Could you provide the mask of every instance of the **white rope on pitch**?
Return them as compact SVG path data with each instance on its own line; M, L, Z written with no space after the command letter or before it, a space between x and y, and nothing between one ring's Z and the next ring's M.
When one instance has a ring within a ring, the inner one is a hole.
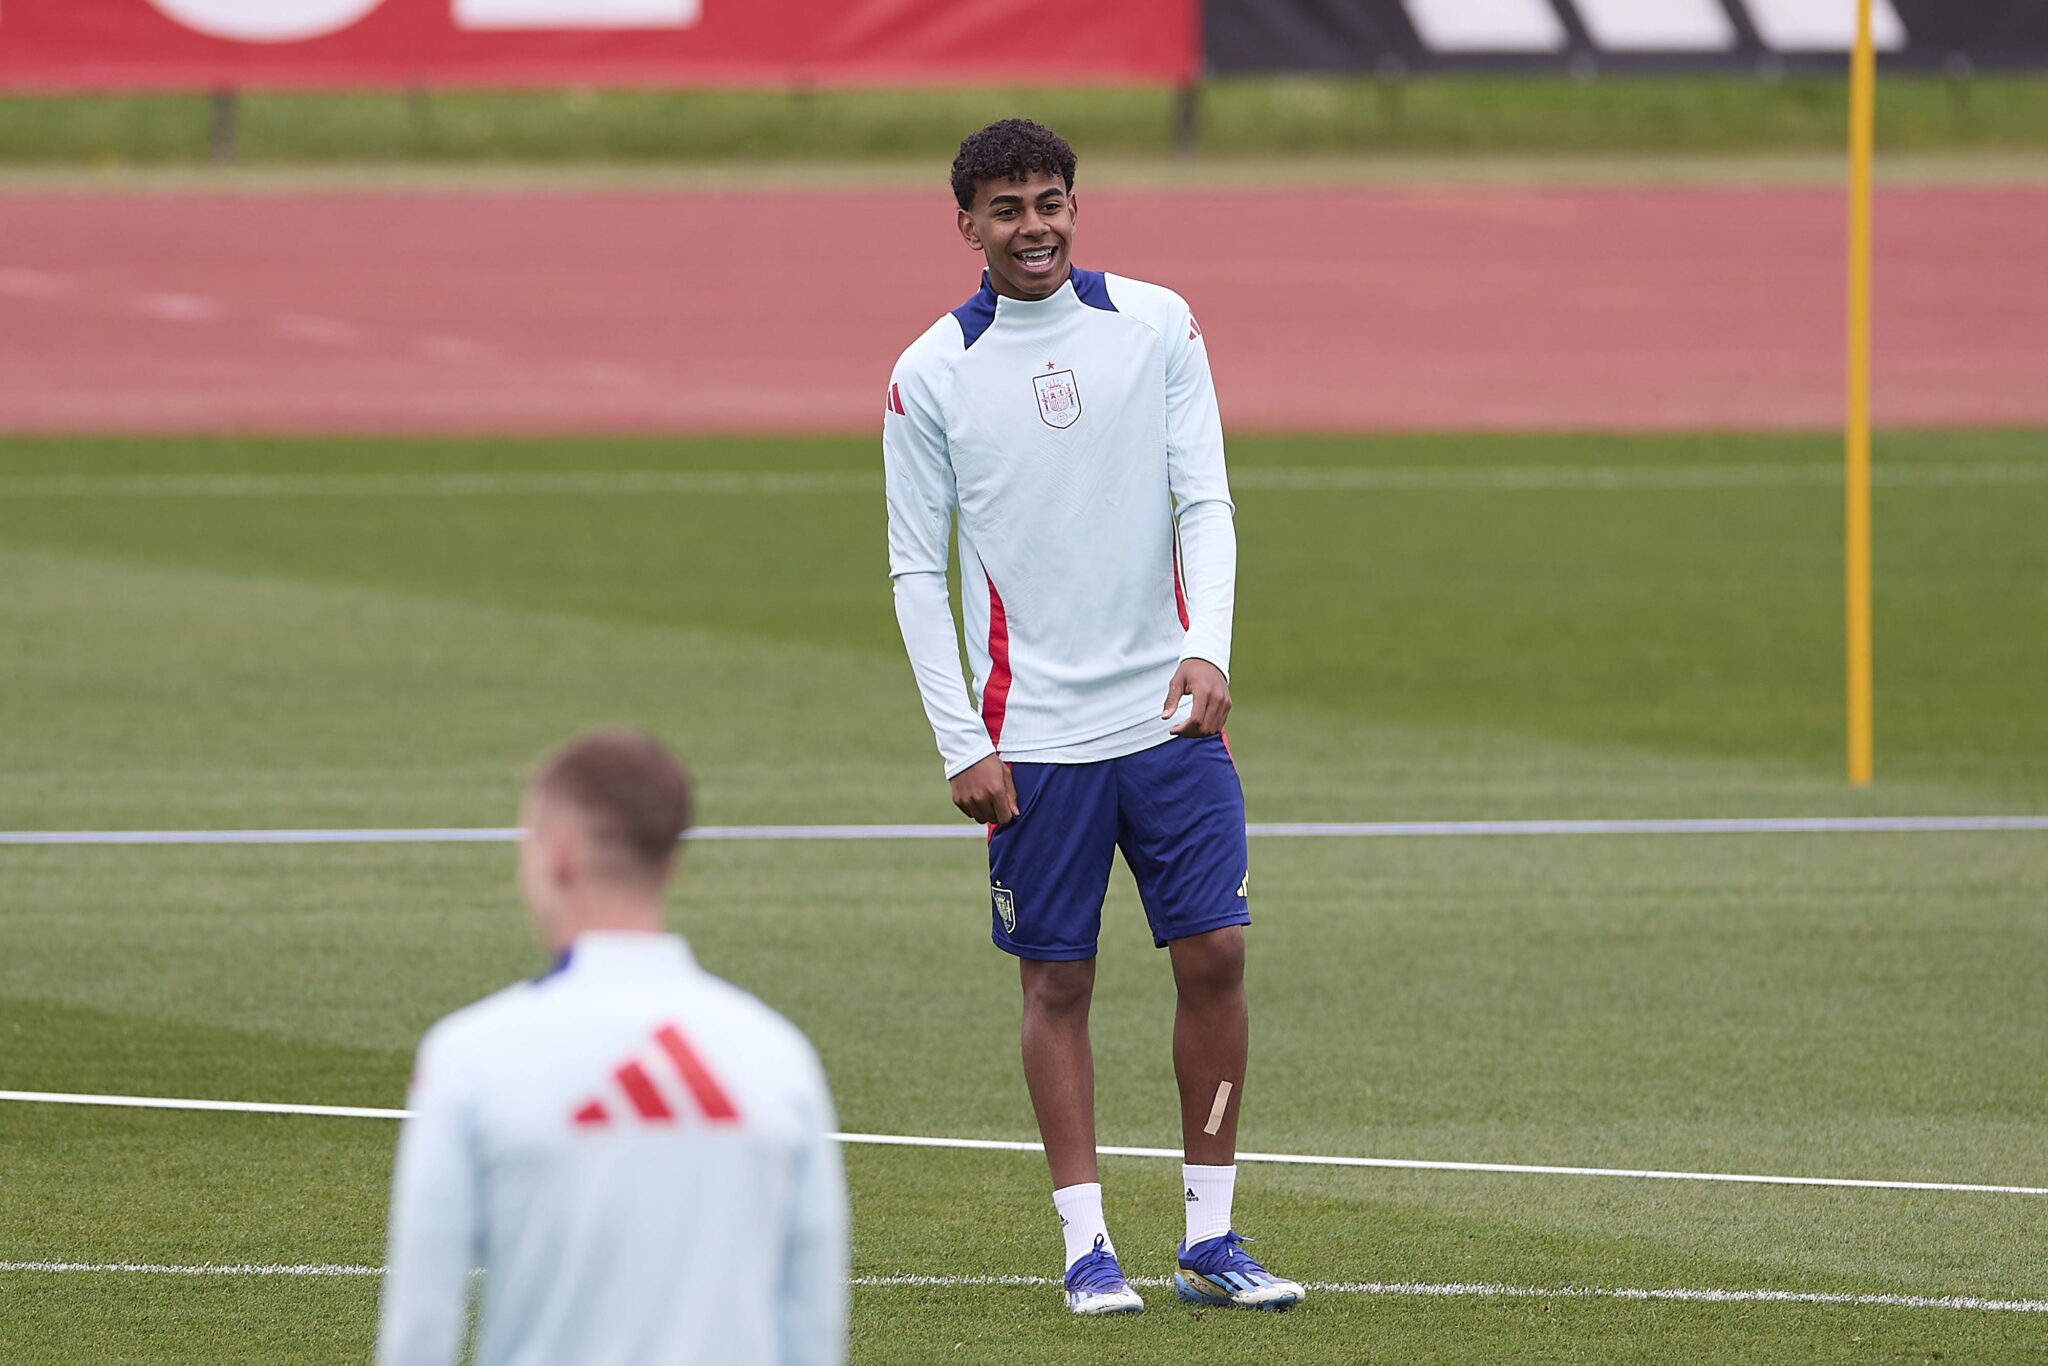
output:
M1780 1289L1722 1289L1675 1287L1538 1287L1496 1283L1382 1282L1310 1282L1306 1288L1316 1293L1429 1298L1500 1298L1553 1300L1609 1300L1646 1302L1751 1303L1954 1310L2001 1313L2048 1313L2048 1300L2016 1300L1954 1295L1937 1296L1882 1292L1805 1292ZM385 1268L359 1264L182 1264L0 1261L0 1274L123 1274L181 1276L349 1278L382 1277ZM1053 1287L1061 1283L1055 1277L1024 1275L945 1275L910 1274L849 1276L848 1284L857 1289ZM1161 1289L1170 1283L1163 1277L1133 1277L1132 1284Z
M1620 1178L1624 1179L2033 1196L2048 1195L2048 1186L1784 1175L1328 1155L1239 1152L1238 1162L1286 1165L1480 1173ZM409 1111L386 1108L0 1090L0 1102L39 1103L138 1109L197 1111L338 1118L405 1119ZM846 1145L952 1149L976 1151L1043 1152L1043 1145L1033 1141L838 1132L831 1137ZM1098 1145L1099 1155L1181 1160L1184 1152L1176 1148Z
M1446 838L1664 836L1801 834L1898 834L2048 832L2048 814L1946 816L1841 816L1642 819L1589 819L1250 823L1247 834L1259 838ZM261 845L503 843L519 838L517 827L423 827L417 828L38 831L0 831L0 846ZM704 842L984 840L983 826L963 822L942 824L755 825L707 826L690 831L688 840Z

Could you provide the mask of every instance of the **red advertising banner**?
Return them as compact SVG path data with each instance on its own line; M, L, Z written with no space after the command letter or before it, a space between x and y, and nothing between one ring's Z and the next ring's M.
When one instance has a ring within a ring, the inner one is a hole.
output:
M427 86L634 85L798 85L1179 82L1193 78L1199 63L1199 0L0 0L0 89L96 90Z

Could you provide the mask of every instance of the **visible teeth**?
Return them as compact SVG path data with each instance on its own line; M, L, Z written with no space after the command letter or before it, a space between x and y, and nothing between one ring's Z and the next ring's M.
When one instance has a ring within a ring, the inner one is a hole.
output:
M1032 249L1019 253L1020 259L1035 264L1050 260L1054 253L1054 248L1046 247L1047 248Z

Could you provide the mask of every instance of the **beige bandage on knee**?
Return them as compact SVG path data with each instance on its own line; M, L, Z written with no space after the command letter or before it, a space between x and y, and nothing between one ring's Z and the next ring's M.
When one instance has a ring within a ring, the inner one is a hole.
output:
M1216 1135L1220 1129L1233 1087L1230 1081L1220 1081L1204 1131L1208 1135Z

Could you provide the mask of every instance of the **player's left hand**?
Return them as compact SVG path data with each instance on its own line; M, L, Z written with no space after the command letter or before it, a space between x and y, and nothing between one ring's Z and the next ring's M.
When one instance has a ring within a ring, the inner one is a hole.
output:
M1191 739L1219 734L1224 728L1232 703L1227 681L1219 668L1206 660L1188 659L1180 664L1170 684L1161 719L1171 719L1183 696L1193 695L1193 704L1188 719L1173 728L1173 734Z

